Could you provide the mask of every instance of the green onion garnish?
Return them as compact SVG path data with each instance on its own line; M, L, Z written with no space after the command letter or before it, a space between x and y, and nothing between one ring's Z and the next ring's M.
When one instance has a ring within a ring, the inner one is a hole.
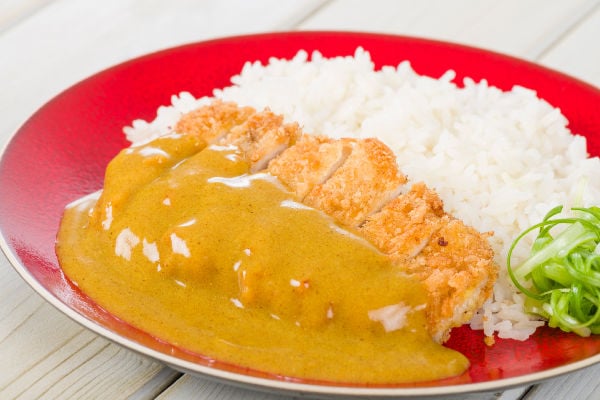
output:
M509 275L517 288L529 298L525 303L526 311L547 319L549 327L557 327L566 332L573 332L581 336L588 336L593 333L600 333L600 208L595 206L590 208L572 207L572 216L560 217L563 207L559 206L549 211L541 222L530 227L520 234L511 245L507 258L507 267ZM513 268L511 264L512 253L519 242L528 234L537 229L538 234L532 246L530 256L520 265ZM553 237L552 228L563 225L563 230Z

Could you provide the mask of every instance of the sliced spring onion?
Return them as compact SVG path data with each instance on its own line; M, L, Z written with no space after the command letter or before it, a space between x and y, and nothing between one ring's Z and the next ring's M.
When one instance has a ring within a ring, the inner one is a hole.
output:
M522 232L513 242L507 255L507 267L510 278L518 289L528 297L525 303L526 311L540 316L548 320L548 325L583 336L600 333L600 208L595 206L589 208L573 207L571 216L561 216L564 206L557 206L548 212L540 223L534 225ZM525 236L536 230L538 231L529 256L524 262L514 268L511 263L513 251ZM554 236L552 230L561 225L563 229Z

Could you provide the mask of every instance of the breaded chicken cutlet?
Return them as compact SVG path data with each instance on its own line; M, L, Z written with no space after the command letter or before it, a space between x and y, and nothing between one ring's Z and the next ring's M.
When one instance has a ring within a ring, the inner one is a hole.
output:
M406 178L398 168L395 156L391 150L377 139L335 139L303 133L297 123L284 123L283 117L267 109L259 112L249 107L238 107L235 103L216 102L184 115L174 129L179 133L198 135L207 143L238 146L250 164L253 172L265 169L295 194L298 200L329 215L339 223L357 232L390 258L396 267L404 272L415 276L422 282L428 293L427 317L429 330L435 341L442 342L448 340L451 328L466 324L490 295L498 273L498 267L493 261L493 252L485 236L443 211L443 202L435 192L422 183L414 183L409 189Z

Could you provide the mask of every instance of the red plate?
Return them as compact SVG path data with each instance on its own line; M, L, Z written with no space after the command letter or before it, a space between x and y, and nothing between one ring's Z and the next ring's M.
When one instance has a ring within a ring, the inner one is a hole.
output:
M525 61L478 49L447 43L406 37L357 33L313 32L293 32L227 38L188 45L151 54L119 65L93 76L66 90L37 111L16 133L4 151L0 165L0 227L3 235L2 248L17 271L32 287L57 308L86 327L122 345L166 363L181 370L263 389L323 394L398 396L434 395L496 389L529 383L575 370L600 361L600 337L584 338L554 330L542 329L526 342L499 339L493 347L484 346L481 333L465 327L454 330L448 346L461 351L473 364L461 378L425 384L396 387L353 387L289 380L239 368L173 347L134 328L105 312L71 286L62 275L54 253L54 240L62 210L67 203L83 195L100 189L106 164L126 143L121 128L137 118L152 119L159 105L170 103L170 95L188 90L196 96L209 95L213 89L228 86L230 77L239 72L246 61L267 61L270 56L290 58L300 49L321 51L325 56L351 55L359 45L369 51L376 66L395 65L407 59L418 73L439 77L449 68L457 71L456 83L469 76L476 81L486 78L490 84L506 90L517 84L536 90L539 96L561 109L569 120L571 130L587 137L591 155L600 155L600 90L585 83Z

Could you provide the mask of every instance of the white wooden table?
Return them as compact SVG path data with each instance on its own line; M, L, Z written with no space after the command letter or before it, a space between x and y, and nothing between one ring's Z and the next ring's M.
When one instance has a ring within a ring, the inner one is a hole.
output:
M148 0L0 0L0 142L4 143L25 119L52 96L79 80L104 68L141 54L179 44L235 34L288 30L353 30L395 33L460 42L510 54L546 65L600 86L600 0L368 0L256 0L172 0L168 1ZM0 399L66 398L139 399L182 399L194 396L209 399L250 399L283 397L252 392L181 374L117 346L77 325L38 297L12 269L5 257L0 256ZM600 369L599 365L531 387L517 388L498 393L468 395L467 399L600 399Z

